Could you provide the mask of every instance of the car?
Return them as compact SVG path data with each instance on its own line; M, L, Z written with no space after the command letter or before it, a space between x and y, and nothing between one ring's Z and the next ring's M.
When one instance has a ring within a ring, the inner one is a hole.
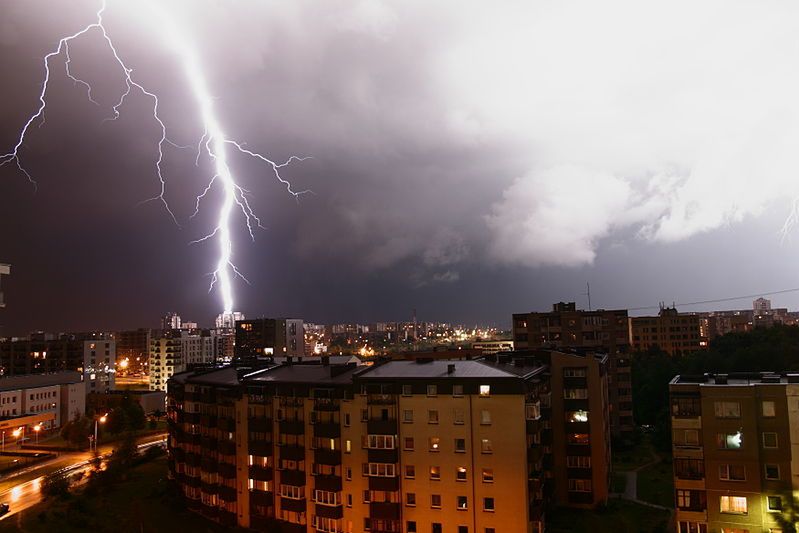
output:
M10 508L8 503L0 503L0 516L4 515L9 512L9 510Z

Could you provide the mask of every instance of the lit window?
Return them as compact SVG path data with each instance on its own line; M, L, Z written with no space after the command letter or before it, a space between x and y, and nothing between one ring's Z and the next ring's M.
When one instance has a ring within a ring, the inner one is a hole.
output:
M762 417L775 417L775 401L762 401Z
M742 496L720 496L720 510L722 513L747 514L747 498Z
M493 452L492 444L491 440L487 439L482 439L481 442L481 452L484 454L489 454Z
M467 510L468 508L468 500L466 496L457 496L457 509L460 510Z
M440 451L440 438L438 437L430 437L429 442L429 450L433 452L437 452Z
M466 481L467 477L467 472L466 468L461 466L457 468L456 473L456 481Z
M493 469L483 468L482 471L482 481L485 483L493 483L494 479Z
M438 466L431 466L430 469L430 479L435 480L440 480L440 467Z
M717 434L717 445L719 449L740 449L742 446L742 433L740 431L733 433L721 433Z
M567 412L567 422L588 422L588 411L584 410L580 410L574 411Z
M479 388L479 395L482 397L486 397L490 396L490 385L480 385Z

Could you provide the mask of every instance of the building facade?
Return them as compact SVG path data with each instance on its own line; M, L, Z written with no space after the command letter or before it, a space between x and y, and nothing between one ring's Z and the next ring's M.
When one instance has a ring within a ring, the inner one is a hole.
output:
M677 532L683 533L736 532L782 532L779 519L796 509L793 495L797 489L795 480L799 474L796 451L799 429L799 374L784 375L761 373L720 375L676 376L670 384L671 419L673 436L674 476Z
M80 373L68 371L61 372L0 378L0 419L13 421L34 415L43 415L36 420L44 430L59 428L67 421L85 413L86 398L85 384ZM26 425L23 419L19 424Z
M578 310L574 302L554 304L551 312L535 312L514 314L512 318L513 322L513 341L515 350L550 348L555 349L573 349L585 352L595 351L608 354L608 373L611 425L611 429L614 436L625 438L631 435L635 427L633 415L630 351L630 328L627 310L596 310L592 311Z
M240 361L252 361L262 358L273 356L302 356L305 351L303 320L299 319L281 319L259 318L261 319L242 320L236 322L235 339L235 360Z
M549 503L591 508L607 501L609 452L606 357L533 352L526 354L500 354L488 360L394 360L368 367L345 364L287 362L258 370L230 367L176 374L169 382L168 402L170 468L192 508L226 525L289 532L472 532L542 532Z
M708 334L705 329L706 321L697 314L681 314L673 307L662 307L658 316L634 317L630 318L630 325L632 344L633 348L638 351L645 351L656 347L673 356L679 356L708 348Z

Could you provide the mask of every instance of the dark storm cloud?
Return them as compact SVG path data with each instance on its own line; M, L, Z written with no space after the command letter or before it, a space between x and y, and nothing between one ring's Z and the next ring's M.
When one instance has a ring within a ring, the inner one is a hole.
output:
M416 309L425 318L505 323L512 311L546 307L550 301L579 298L588 279L601 305L634 306L665 300L753 292L796 285L791 269L772 266L796 264L795 244L780 246L777 232L797 188L797 76L783 67L796 61L796 16L783 4L758 9L746 3L670 4L667 12L648 12L637 3L617 2L571 6L510 2L501 12L484 3L283 2L237 3L208 1L167 3L197 44L226 134L279 160L295 154L315 157L287 168L286 175L315 194L295 202L258 161L234 155L230 161L266 227L252 244L243 230L236 233L236 261L253 285L236 284L238 307L250 314L295 315L318 321L397 319ZM14 263L14 277L4 281L11 305L1 319L8 330L138 326L171 308L206 322L220 308L218 295L206 293L217 245L187 245L213 227L215 193L205 201L203 214L189 222L194 200L210 174L207 162L195 168L192 150L169 148L167 196L184 228L178 230L157 202L136 206L159 190L152 166L157 130L143 97L128 101L118 122L103 122L124 85L96 34L74 44L73 67L95 86L96 107L56 64L46 126L34 129L22 155L41 185L34 196L23 177L7 166L0 170L0 259ZM95 3L6 2L0 20L0 65L4 73L0 144L8 147L33 106L42 75L41 58L59 38L90 21ZM138 5L111 1L107 24L136 76L159 94L172 139L193 146L201 132L180 67ZM755 260L748 249L771 258L770 276L748 266Z

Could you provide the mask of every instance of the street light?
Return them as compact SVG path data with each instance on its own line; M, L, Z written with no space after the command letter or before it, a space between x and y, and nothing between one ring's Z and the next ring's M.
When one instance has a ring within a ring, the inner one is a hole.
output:
M13 430L12 434L17 440L17 445L19 445L19 440L21 435L24 435L24 426L22 426L18 428L14 430Z
M35 433L35 441L38 446L38 435L42 428L41 424L39 423L34 426L33 429Z
M98 422L101 423L106 423L108 414L107 413L97 418L98 417L95 418L94 431L94 450L96 451L97 450L98 428Z

